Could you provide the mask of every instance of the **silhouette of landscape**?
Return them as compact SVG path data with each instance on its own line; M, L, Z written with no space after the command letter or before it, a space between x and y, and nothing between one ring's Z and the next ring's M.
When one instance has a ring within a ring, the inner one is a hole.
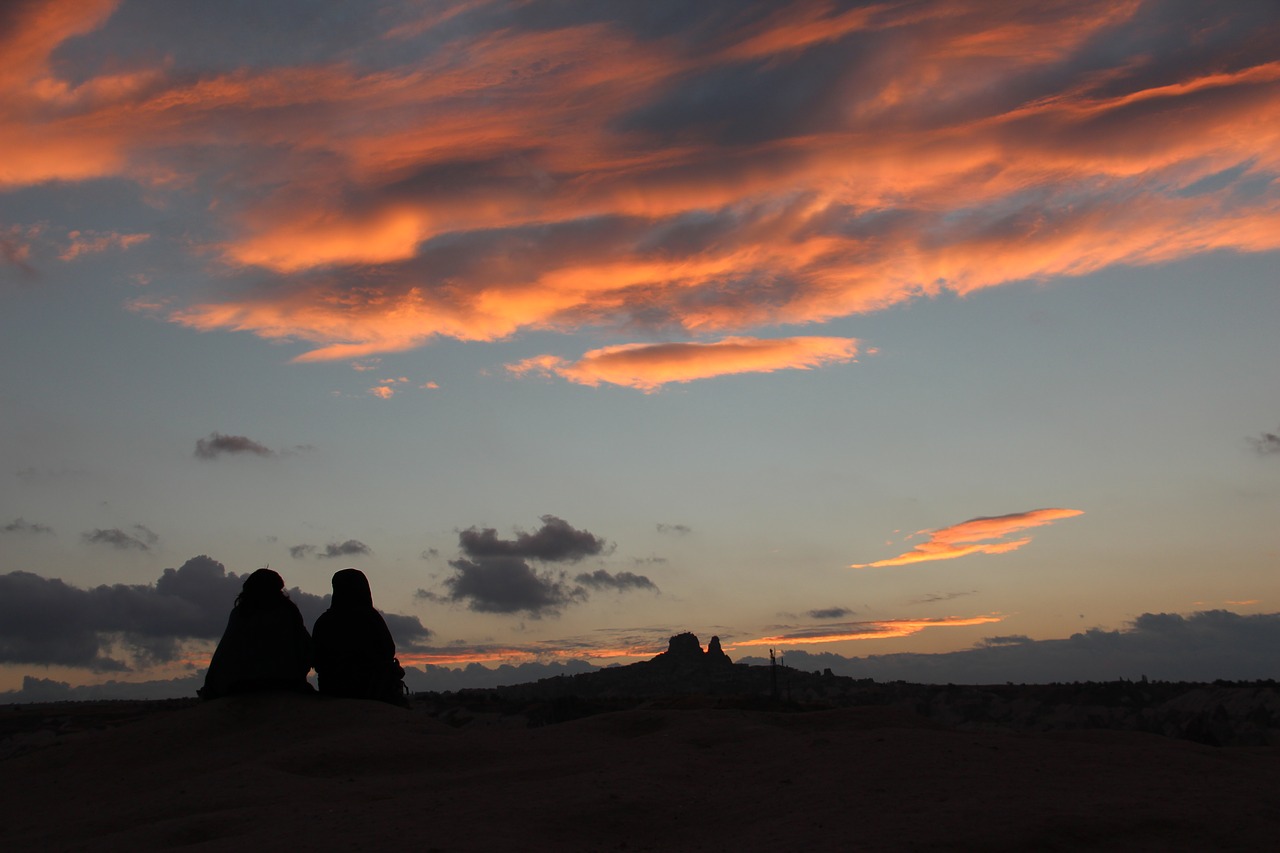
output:
M281 844L301 849L366 849L393 844L427 850L544 849L548 850L1263 849L1280 827L1272 793L1280 761L1280 699L1274 682L1199 684L1137 681L1035 685L928 685L855 679L776 666L735 664L712 642L687 633L672 637L667 651L646 662L507 687L416 694L409 710L382 702L285 693L165 701L67 702L9 706L0 715L0 779L9 793L0 842L6 850L245 849Z

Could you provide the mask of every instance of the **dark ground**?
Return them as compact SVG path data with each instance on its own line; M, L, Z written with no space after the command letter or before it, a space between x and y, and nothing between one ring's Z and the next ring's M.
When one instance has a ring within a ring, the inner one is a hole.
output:
M1274 733L1273 686L1119 684L964 687L862 684L861 704L793 698L706 692L644 697L549 695L544 688L420 696L411 710L372 702L289 695L241 697L206 703L61 703L0 709L0 850L181 850L308 849L733 851L820 850L1270 850L1280 834L1280 753L1274 745L1217 746L1147 731L1081 727L1080 723L1147 718L1229 720L1235 715L1258 731Z

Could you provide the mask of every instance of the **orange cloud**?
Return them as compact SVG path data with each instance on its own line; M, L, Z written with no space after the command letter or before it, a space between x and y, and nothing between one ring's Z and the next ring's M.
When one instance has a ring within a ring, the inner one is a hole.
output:
M1280 250L1280 67L1265 20L1248 44L1221 41L1203 21L1164 16L1154 4L1097 0L1000 8L954 0L843 9L819 2L659 37L566 5L559 24L525 28L502 14L504 4L472 3L387 25L399 51L429 32L432 48L408 61L366 67L352 59L175 74L165 65L130 67L126 61L63 78L49 58L75 35L92 40L115 2L25 3L0 39L0 189L115 176L164 190L207 193L206 253L260 288L177 302L168 319L201 331L240 331L309 347L296 361L366 358L447 338L490 342L530 330L639 329L737 336L785 325L819 323L947 291L963 294L1023 280L1087 274L1113 265L1163 263L1210 251L1262 252ZM578 362L527 362L576 382L643 387L740 371L726 351L699 352L630 346L597 350ZM1191 29L1200 48L1184 55ZM1247 15L1227 4L1216 15Z
M858 343L855 339L823 337L797 337L778 339L732 337L713 343L629 344L606 347L588 352L578 362L570 363L553 356L537 356L507 366L507 370L519 376L535 373L558 375L572 382L595 387L602 382L654 392L666 384L742 373L766 373L786 369L810 369L828 364L855 361Z
M988 615L975 617L947 617L914 620L908 619L848 623L838 626L825 625L820 627L797 629L780 634L733 642L728 648L747 647L769 645L806 645L861 640L889 639L910 636L929 628L942 627L962 627L986 624L1002 621L1003 617L998 615Z
M993 517L978 517L946 528L919 531L916 535L928 534L928 540L896 557L865 564L852 564L849 568L890 567L939 560L953 559L977 553L988 554L1007 553L1022 547L1031 541L1031 537L1001 541L1005 537L1023 530L1046 525L1083 514L1081 510L1050 508Z
M115 232L89 232L71 231L68 235L70 243L58 256L62 261L70 261L82 255L99 253L112 248L126 250L149 239L151 235L143 233L123 234Z

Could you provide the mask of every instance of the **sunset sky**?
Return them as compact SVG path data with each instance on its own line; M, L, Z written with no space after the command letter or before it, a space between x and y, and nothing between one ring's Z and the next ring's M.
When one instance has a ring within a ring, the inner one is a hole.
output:
M280 572L311 622L337 569L361 567L408 663L632 662L663 650L670 633L718 634L733 658L780 649L855 657L1025 646L1029 653L1075 635L1120 637L1193 625L1217 649L1280 623L1280 6L1261 2L720 2L21 0L0 5L0 693L32 677L74 684L187 677L203 668L244 575L265 564ZM1096 677L1138 677L1102 660Z

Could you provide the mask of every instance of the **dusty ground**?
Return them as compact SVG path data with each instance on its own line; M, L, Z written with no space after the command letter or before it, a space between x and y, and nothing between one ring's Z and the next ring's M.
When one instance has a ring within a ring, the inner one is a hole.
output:
M971 733L942 729L900 712L871 708L795 714L722 710L633 710L532 729L480 720L458 729L420 713L368 702L280 696L232 699L124 720L111 729L76 733L0 762L0 848L7 850L387 850L777 851L782 850L1144 850L1271 849L1280 835L1280 751L1273 747L1216 748L1144 734L1108 732L1060 734Z

